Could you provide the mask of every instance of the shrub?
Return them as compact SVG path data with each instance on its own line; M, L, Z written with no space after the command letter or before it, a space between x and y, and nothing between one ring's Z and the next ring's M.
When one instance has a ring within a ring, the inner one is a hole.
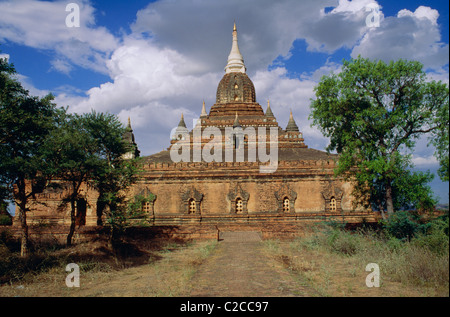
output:
M354 255L361 249L364 242L362 237L358 234L354 234L341 230L333 230L328 237L327 241L330 248L333 252L350 256Z
M448 217L444 218L439 218L429 222L428 226L427 231L419 234L411 241L414 245L422 247L427 249L434 253L443 255L446 254L448 255L449 247L449 218Z
M422 233L427 231L428 225L421 223L421 219L419 215L415 213L407 211L398 211L391 216L385 223L385 230L391 235L398 239L405 240L409 240L417 234Z
M341 229L333 223L321 228L321 230L309 236L297 240L294 247L312 250L321 250L351 257L361 265L373 262L379 264L382 274L395 281L416 286L433 287L437 294L448 294L449 268L449 220L446 216L426 222L424 217L408 212L397 212L389 222L384 223L384 230L368 230L350 231Z

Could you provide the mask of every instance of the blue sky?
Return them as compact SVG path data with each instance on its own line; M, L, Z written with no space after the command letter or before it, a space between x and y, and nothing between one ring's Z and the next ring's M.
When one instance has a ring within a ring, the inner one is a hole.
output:
M410 0L406 1L340 0L226 0L92 1L84 0L72 1L0 0L0 56L8 57L19 73L19 78L32 94L42 96L52 91L59 106L69 106L69 111L82 113L93 109L117 114L124 124L130 116L138 145L143 155L150 155L168 147L170 131L178 122L182 112L188 124L199 116L203 99L208 110L214 103L217 85L223 75L227 57L230 50L233 21L237 23L240 50L243 55L248 74L255 84L257 100L265 110L267 99L271 100L271 107L281 126L285 127L291 109L309 147L323 150L329 142L308 119L310 98L314 98L313 89L322 75L339 71L342 61L358 55L386 61L401 58L421 61L430 77L448 83L449 9L447 1ZM424 137L417 144L413 159L417 169L436 171L438 165ZM68 28L65 22L68 13L65 9L68 3L76 3L80 9L80 28ZM448 202L448 183L441 183L437 176L431 185L442 202ZM379 6L379 26L367 26L366 19L373 4Z

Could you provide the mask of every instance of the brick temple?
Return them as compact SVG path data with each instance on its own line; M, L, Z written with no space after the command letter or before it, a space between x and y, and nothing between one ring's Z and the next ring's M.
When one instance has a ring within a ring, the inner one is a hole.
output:
M149 198L142 206L143 216L139 221L150 226L180 226L184 225L241 227L250 226L270 227L276 223L281 230L286 226L332 218L348 222L357 222L374 218L371 210L354 209L351 184L340 178L335 178L333 171L338 156L308 147L291 111L289 122L285 128L280 127L268 101L264 111L256 99L255 87L247 74L243 57L239 50L237 29L235 25L232 34L232 46L225 69L225 73L218 85L215 104L211 106L208 114L204 101L201 114L192 130L188 131L182 113L178 126L173 131L167 150L142 158L142 172L138 181L128 193L130 199L138 195ZM63 196L62 192L48 190L36 196L37 201L44 201L46 205L36 204L27 215L29 223L44 221L67 225L70 221L70 210L57 208ZM82 226L95 226L105 222L101 215L97 215L97 193L86 186L83 190L84 198L78 201L77 225ZM139 152L129 120L125 137L130 149L125 159L139 156Z

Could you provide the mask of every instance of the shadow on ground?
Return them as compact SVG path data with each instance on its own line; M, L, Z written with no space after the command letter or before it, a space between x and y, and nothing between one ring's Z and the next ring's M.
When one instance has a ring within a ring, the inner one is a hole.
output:
M54 267L64 267L69 263L77 263L82 271L96 270L103 271L119 270L143 265L158 261L163 258L158 254L162 251L171 251L188 243L180 240L144 239L139 235L131 234L123 237L112 245L106 236L100 236L92 241L72 245L68 247L53 240L30 241L30 255L24 258L20 257L20 242L11 236L5 235L0 236L0 284L15 282L25 279L29 276L44 272Z

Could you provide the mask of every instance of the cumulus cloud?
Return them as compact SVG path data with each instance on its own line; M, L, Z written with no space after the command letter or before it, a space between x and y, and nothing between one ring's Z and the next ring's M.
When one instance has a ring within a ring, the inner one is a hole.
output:
M271 108L279 124L282 128L286 128L290 112L291 111L296 122L305 139L305 142L309 147L317 149L325 149L329 142L316 127L311 127L311 122L308 118L310 113L310 107L311 99L315 99L314 88L322 76L327 75L331 72L339 73L341 69L341 65L327 61L323 66L310 73L303 73L297 78L289 78L287 69L283 67L279 67L269 70L262 70L257 72L252 78L255 87L257 98L265 111L266 107L266 101L270 100Z
M76 105L73 111L78 112L88 111L93 107L100 111L106 111L119 112L122 108L142 107L152 103L164 103L168 101L183 101L189 103L195 98L200 99L199 93L203 88L206 92L215 90L214 83L221 79L217 74L207 73L200 76L185 74L179 72L189 61L184 56L172 49L161 49L152 44L152 40L135 39L130 37L124 40L124 44L113 53L107 65L112 81L90 89L87 93L88 99Z
M160 1L150 4L144 9L138 12L137 19L132 28L135 33L146 33L154 37L161 46L169 46L175 50L180 51L191 60L197 62L197 72L219 71L224 65L231 46L231 33L234 19L237 22L241 48L245 55L247 69L252 72L271 63L279 55L288 54L293 41L296 37L302 14L298 11L303 8L307 12L315 11L311 7L311 1L298 2L288 10L289 5L292 1L281 1L276 4L269 0L257 1L212 1L202 0L198 1L188 0L175 3L168 1ZM284 16L277 24L271 22L277 17Z
M425 68L441 71L444 66L448 64L449 46L441 41L441 36L437 20L439 13L435 10L428 7L420 6L414 12L404 9L398 12L397 16L387 17L383 20L379 27L369 29L358 45L353 48L352 57L356 57L360 55L367 58L380 59L385 61L401 59L417 60L424 64Z
M138 12L136 22L131 26L134 32L151 36L162 46L169 46L178 51L182 51L185 56L196 62L196 67L190 71L204 72L217 70L217 65L222 65L228 54L231 41L230 36L233 18L236 20L240 38L242 51L246 52L245 60L248 71L252 73L271 64L279 56L289 58L293 42L297 39L304 39L310 51L332 52L342 47L352 48L364 33L367 28L365 21L367 14L365 10L368 3L376 3L375 1L361 0L348 1L326 0L319 1L313 0L298 1L290 0L273 1L269 0L250 0L245 2L237 0L221 1L195 0L186 0L182 1L159 1L152 3ZM324 7L333 7L332 11L325 13Z
M358 0L354 1L340 0L338 4L329 13L325 13L324 7L323 7L319 18L308 19L303 26L303 36L308 44L308 50L315 51L333 52L341 47L352 48L360 39L367 30L366 20L368 15L368 9L374 6L380 8L376 1L372 0ZM383 13L379 11L380 20L383 18Z
M0 2L0 41L7 41L39 49L47 50L55 53L54 59L51 63L53 69L67 74L72 68L71 64L94 70L98 72L106 73L105 61L109 55L118 45L118 40L106 28L95 25L94 9L87 0L78 1L80 12L80 27L67 27L65 21L68 14L66 10L67 1L56 1L52 2L46 1L22 0L9 0Z

